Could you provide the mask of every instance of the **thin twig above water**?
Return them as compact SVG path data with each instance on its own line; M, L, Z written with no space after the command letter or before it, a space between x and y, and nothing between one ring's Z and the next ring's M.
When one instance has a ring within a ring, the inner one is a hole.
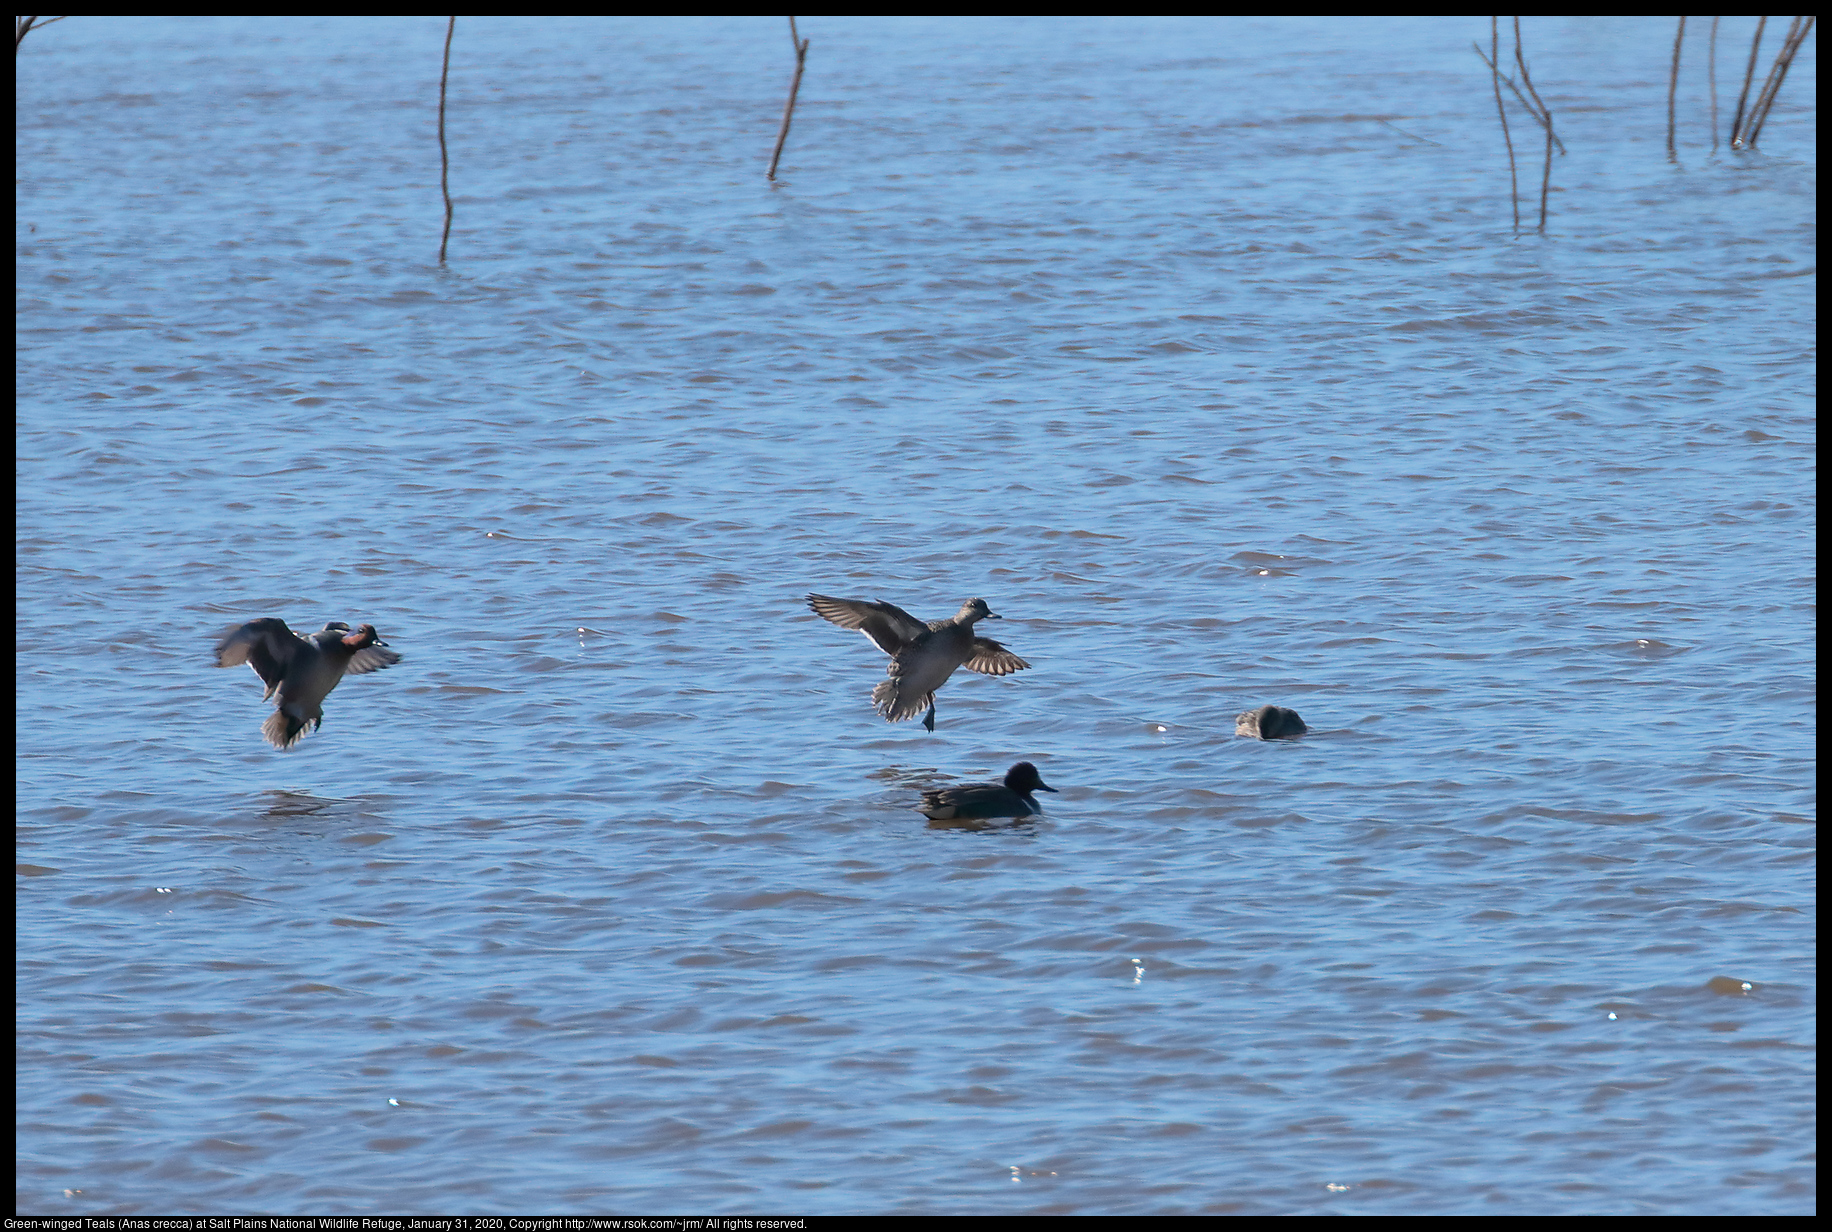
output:
M455 27L455 15L448 18L448 29L445 42L440 88L438 115L438 135L441 157L441 186L444 203L444 225L439 253L439 264L445 264L447 247L453 219L453 205L449 189L449 161L445 126L447 87L451 46Z
M1521 82L1537 109L1535 114L1544 127L1546 134L1545 158L1542 185L1539 231L1543 234L1547 226L1550 171L1554 146L1556 140L1550 111L1538 94L1531 80L1529 70L1522 51L1519 16L1515 16L1514 23L1516 61L1521 74Z
M1815 20L1813 16L1796 16L1791 20L1789 29L1756 105L1747 126L1748 133L1744 144L1749 148L1754 148L1759 138L1760 132L1795 56Z
M1506 85L1515 98L1532 114L1536 120L1540 119L1534 102L1524 95L1511 77L1504 73L1496 72L1496 76L1501 84ZM1494 65L1487 53L1483 52L1478 43L1472 43L1472 47L1485 64L1493 70ZM1555 134L1554 139L1557 151L1561 155L1567 154L1567 150Z
M65 16L43 18L36 16L16 16L16 58L24 38L30 31L65 19Z
M1476 53L1490 66L1494 87L1495 97L1507 151L1510 176L1510 199L1512 208L1514 232L1518 234L1519 224L1517 165L1503 100L1500 90L1502 76L1498 69L1498 17L1491 16L1491 54L1484 57L1479 45L1475 45ZM1510 90L1514 85L1509 82Z
M1753 38L1746 69L1745 79L1733 118L1729 143L1732 149L1741 148L1742 140L1741 136L1749 92L1758 58L1759 50L1767 20L1766 16L1761 16Z
M799 38L795 24L795 17L789 16L792 45L796 56L794 73L766 179L774 180L778 163L791 125L793 111L811 40Z

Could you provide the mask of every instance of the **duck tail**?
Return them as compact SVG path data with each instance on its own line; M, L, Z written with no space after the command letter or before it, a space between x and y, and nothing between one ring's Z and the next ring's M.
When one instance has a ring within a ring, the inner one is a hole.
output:
M937 789L922 790L922 801L917 810L932 820L953 820L957 812L956 807L946 801L945 791Z
M309 728L315 729L315 722L292 715L281 709L276 709L263 725L262 734L276 749L288 748L303 737Z
M916 698L906 698L900 694L898 677L891 677L877 684L872 693L872 700L878 713L888 721L893 723L909 720L923 713L932 701L932 694Z

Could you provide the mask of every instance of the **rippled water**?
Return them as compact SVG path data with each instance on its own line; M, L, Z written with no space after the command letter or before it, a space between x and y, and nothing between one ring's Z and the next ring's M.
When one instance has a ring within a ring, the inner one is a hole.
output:
M460 20L453 58L453 256L438 268L437 19L73 19L30 35L19 68L17 1204L22 1212L874 1212L1805 1213L1814 1209L1814 45L1809 42L1753 155L1709 151L1702 41L1687 52L1679 164L1665 160L1665 20L1529 20L1527 50L1570 152L1555 168L1550 234L1513 237L1478 21L806 20L810 65L779 182L763 180L790 59L779 20ZM948 683L933 734L871 714L884 656L802 606L807 591L889 600L933 618L980 594L1031 671ZM259 615L374 622L406 661L341 685L320 731L286 754L265 747L256 677L207 667L217 630ZM912 808L922 785L993 777L1023 758L1059 789L1041 819L977 831L930 827ZM1234 713L1269 701L1299 709L1313 731L1295 743L1236 739ZM1717 65L1725 112L1751 22L1725 18Z

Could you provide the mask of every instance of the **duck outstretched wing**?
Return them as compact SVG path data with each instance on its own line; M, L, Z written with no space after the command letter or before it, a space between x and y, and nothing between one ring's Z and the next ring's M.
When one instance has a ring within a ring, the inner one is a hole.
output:
M810 593L807 598L808 606L817 614L842 628L862 631L883 653L895 656L908 644L929 632L931 625L914 617L899 607L886 602L845 599Z
M383 646L370 646L356 652L345 669L346 674L364 674L392 666L402 660L402 654Z
M991 639L977 636L973 639L971 656L962 665L970 671L991 676L1003 676L1019 670L1027 669L1032 665L1011 652L1000 643Z
M256 671L266 686L265 698L273 693L285 676L287 668L304 643L280 618L262 618L227 629L215 647L216 666L227 667L247 663Z

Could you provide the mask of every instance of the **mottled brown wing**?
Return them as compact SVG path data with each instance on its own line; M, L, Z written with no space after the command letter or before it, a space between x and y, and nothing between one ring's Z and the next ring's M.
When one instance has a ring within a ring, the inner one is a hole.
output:
M812 593L807 598L808 606L817 614L842 628L862 631L882 652L894 656L907 644L927 633L931 626L892 604L884 602L843 599Z
M967 670L991 676L1003 676L1019 670L1028 669L1031 665L994 640L977 636L973 639L972 654L963 665Z

